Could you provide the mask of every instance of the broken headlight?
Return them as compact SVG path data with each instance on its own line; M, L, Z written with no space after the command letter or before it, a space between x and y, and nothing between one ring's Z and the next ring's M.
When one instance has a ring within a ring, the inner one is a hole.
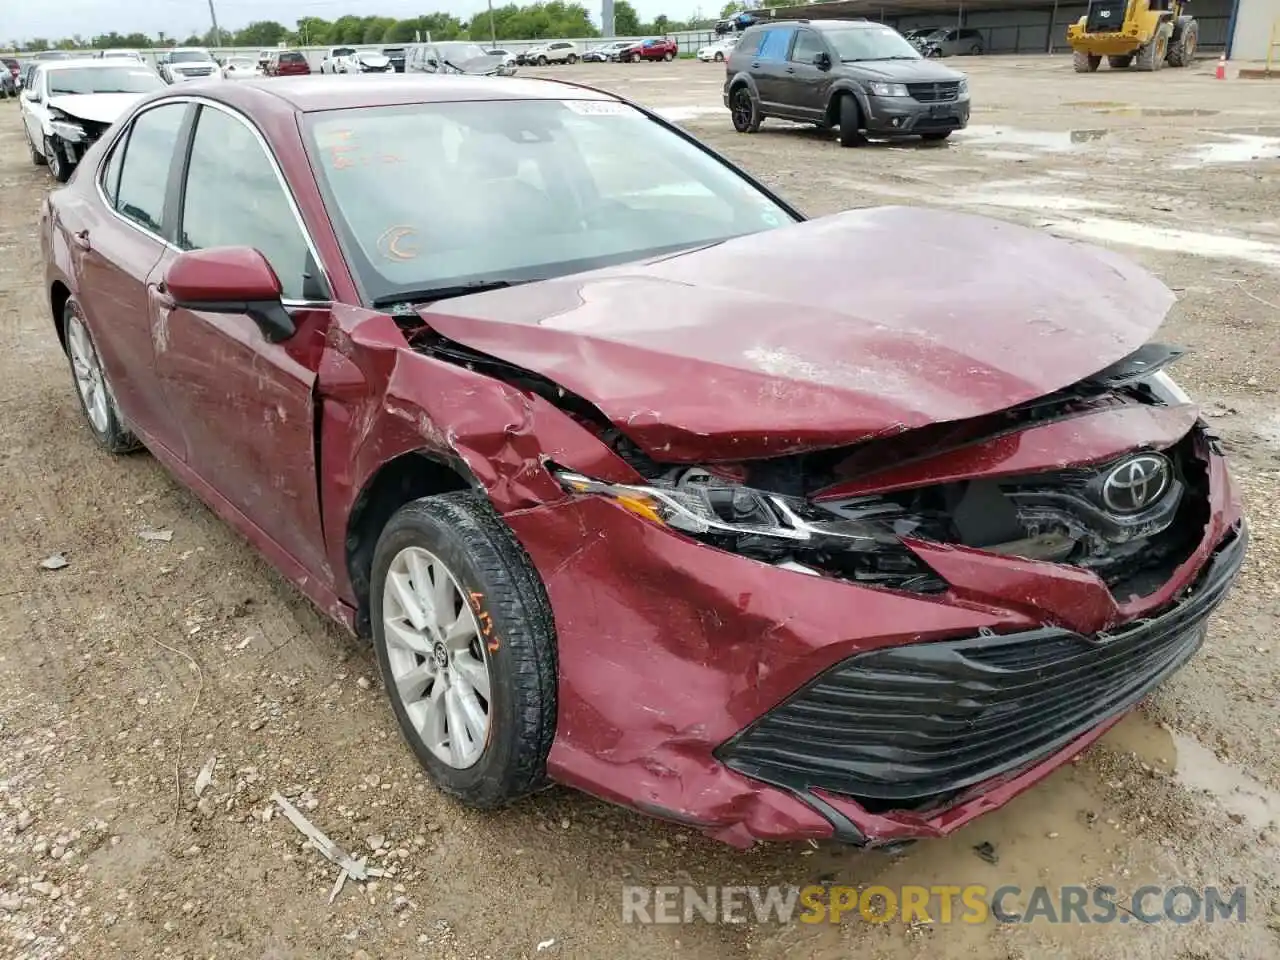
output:
M860 510L845 501L838 512L814 505L804 499L753 489L695 468L643 485L611 484L561 469L555 472L560 484L571 493L601 495L648 521L677 530L716 547L801 572L815 574L824 572L850 580L914 590L941 590L946 585L902 544L900 538L915 524L896 518L897 508L871 497Z

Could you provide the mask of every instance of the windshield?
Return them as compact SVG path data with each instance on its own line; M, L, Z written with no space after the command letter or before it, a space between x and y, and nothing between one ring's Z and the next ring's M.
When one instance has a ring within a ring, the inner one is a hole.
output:
M447 42L436 45L440 56L447 61L458 62L488 56L482 47L475 44L459 42Z
M170 56L170 61L175 63L188 62L206 62L212 59L208 53L203 51L175 51Z
M163 81L149 70L135 66L113 66L96 68L55 69L48 72L49 96L117 93L145 93L164 86Z
M825 36L836 52L836 56L843 61L881 60L890 59L921 59L920 53L896 31L887 27L835 29L824 31Z
M611 101L551 100L427 104L309 114L305 122L308 144L328 209L368 300L376 302L425 298L422 291L496 280L520 281L553 277L759 232L793 222L790 214L731 169L630 106Z

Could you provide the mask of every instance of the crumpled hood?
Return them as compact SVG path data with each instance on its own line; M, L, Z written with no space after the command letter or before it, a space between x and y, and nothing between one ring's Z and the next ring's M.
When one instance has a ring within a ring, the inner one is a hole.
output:
M47 104L50 109L56 109L76 119L107 124L113 123L146 93L104 94L72 94L50 97Z
M835 446L930 424L989 414L1061 389L1122 358L1150 339L1175 299L1167 287L1141 268L1107 251L992 219L925 209L883 207L852 211L752 235L674 256L439 302L420 309L425 322L445 337L542 375L589 401L655 459L671 461L753 458Z
M359 62L367 66L374 67L385 67L391 62L389 57L378 53L358 53L355 59Z

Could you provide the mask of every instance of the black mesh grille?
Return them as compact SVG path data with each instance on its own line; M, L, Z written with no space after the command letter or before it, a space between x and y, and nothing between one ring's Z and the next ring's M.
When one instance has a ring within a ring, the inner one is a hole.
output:
M1091 638L1053 627L1010 635L987 634L955 641L909 644L856 655L830 669L718 750L720 760L741 773L804 792L820 789L853 797L872 809L922 806L1000 774L1025 767L1064 746L1100 722L1134 705L1189 658L1200 645L1206 620L1228 590L1246 553L1243 525L1221 545L1192 589L1164 613Z
M1118 32L1122 30L1127 0L1093 0L1089 7L1085 29L1089 33L1100 33Z
M959 81L946 81L948 82L910 83L906 85L909 93L912 98L920 102L938 102L953 101L958 98L959 86Z

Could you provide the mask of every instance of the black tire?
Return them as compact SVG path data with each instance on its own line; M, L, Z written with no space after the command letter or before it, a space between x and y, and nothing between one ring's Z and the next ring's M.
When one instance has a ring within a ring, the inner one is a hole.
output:
M428 550L447 566L464 593L482 605L493 632L487 645L491 693L490 724L485 748L474 765L461 769L444 764L423 743L397 695L388 696L403 735L433 782L442 790L474 808L489 809L507 804L542 787L546 782L546 758L554 739L557 701L557 654L553 620L547 596L530 560L483 494L467 491L420 499L403 506L389 521L379 537L373 558L370 601L374 645L384 685L389 691L394 688L382 617L383 589L393 558L412 545Z
M536 62L538 66L545 66L548 64L548 60L546 56L541 55L537 58Z
M1161 31L1136 52L1134 65L1137 70L1147 72L1159 71L1164 65L1168 52L1168 34Z
M717 52L713 59L717 62L721 62L725 59L723 53Z
M838 139L842 147L855 147L866 144L866 139L861 130L862 117L860 108L856 99L850 94L845 94L840 98L838 110Z
M578 57L574 54L570 54L566 61L568 65L573 65L577 63Z
M28 133L27 139L31 160L34 166L43 166L47 164L47 160L36 148Z
M1126 54L1124 55L1113 55L1107 57L1107 61L1110 68L1115 69L1126 69L1133 63L1133 54Z
M663 58L664 61L669 62L674 59L674 54L668 51Z
M731 116L734 128L737 132L751 134L758 131L763 118L760 111L760 106L746 84L741 84L732 90L730 96Z
M1175 67L1185 67L1190 65L1194 60L1196 49L1198 45L1198 25L1196 19L1189 17L1180 17L1175 27L1175 35L1169 46L1167 57L1169 65Z
M639 63L642 58L638 53L631 54L630 61L632 63Z
M1080 73L1095 72L1100 65L1102 59L1101 55L1092 55L1082 51L1073 51L1073 68L1075 72Z
M975 44L970 47L969 52L970 55L982 55L983 51L983 48L981 44Z
M920 134L923 141L934 142L944 141L951 135L952 131L948 130L944 131L933 131Z
M74 169L74 165L68 162L62 152L58 150L56 142L51 137L46 137L44 141L45 158L51 174L58 183L67 183Z
M110 453L120 455L139 450L142 445L135 435L125 426L113 394L104 374L106 409L106 424L104 429L99 429L90 416L84 397L77 387L75 391L86 425L98 444ZM91 331L74 299L68 299L60 319L64 343L68 343L73 316L81 325L96 359L98 353ZM77 375L70 348L66 352L74 382Z

